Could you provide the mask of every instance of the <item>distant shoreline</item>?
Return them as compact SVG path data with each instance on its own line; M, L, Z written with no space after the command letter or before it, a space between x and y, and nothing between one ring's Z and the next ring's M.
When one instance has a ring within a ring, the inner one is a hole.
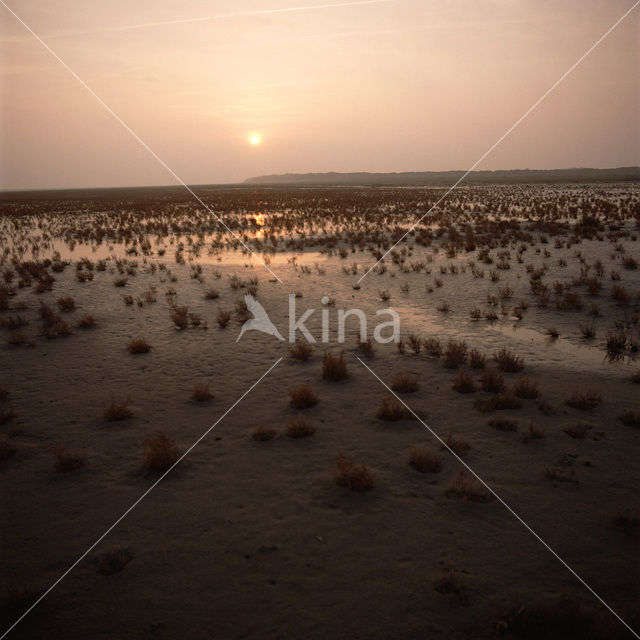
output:
M362 172L348 173L331 172L299 174L295 173L267 175L248 178L242 185L356 186L451 186L465 175L465 171L427 171L423 172L377 173ZM472 185L511 184L550 184L585 183L640 182L640 167L620 167L605 169L581 168L541 170L516 169L512 170L478 171L471 172L461 184Z

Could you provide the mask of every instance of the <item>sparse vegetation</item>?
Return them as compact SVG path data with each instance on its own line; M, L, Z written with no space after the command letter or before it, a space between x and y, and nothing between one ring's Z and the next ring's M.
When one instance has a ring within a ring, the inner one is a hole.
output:
M169 469L176 463L180 456L179 450L174 440L165 433L157 433L159 434L145 440L143 454L143 467L149 471L156 472L165 472Z
M325 380L334 381L340 381L348 378L347 366L344 358L344 354L342 351L339 356L334 356L327 351L324 355L322 365L322 376Z
M303 384L289 390L290 402L291 407L295 409L306 409L314 406L319 402L319 398L315 391L307 384Z
M411 451L409 458L409 461L412 467L421 473L438 473L442 470L443 466L441 457L436 452L429 449L414 447Z
M113 395L112 396L110 402L106 405L103 413L104 417L107 421L121 421L132 417L133 413L130 407L130 398L127 397L124 401L120 402L116 401Z
M407 373L399 373L395 375L390 389L400 393L412 393L419 390L419 383L415 377Z
M292 417L286 427L286 435L291 438L298 438L311 436L315 433L315 429L312 425L309 419L299 414L296 418Z
M206 402L210 400L214 397L210 390L210 383L206 383L196 382L194 385L191 397L194 400L198 402Z
M127 349L130 354L141 354L148 353L152 348L150 344L143 339L138 338L130 341L127 346Z
M341 453L337 459L333 474L334 482L339 486L347 488L351 490L360 492L370 490L374 484L373 476L369 469L364 465L356 463L353 458L348 457Z

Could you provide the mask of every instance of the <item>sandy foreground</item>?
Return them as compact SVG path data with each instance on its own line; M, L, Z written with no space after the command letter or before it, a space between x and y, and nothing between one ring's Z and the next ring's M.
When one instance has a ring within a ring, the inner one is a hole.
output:
M419 389L398 395L441 438L468 445L461 458L632 628L640 629L638 543L638 367L632 342L638 340L639 271L622 265L624 257L640 258L635 220L624 220L615 239L582 238L568 247L541 242L537 230L517 261L519 240L490 249L495 262L483 265L476 250L450 255L410 241L406 261L385 260L386 272L369 274L356 289L353 285L376 260L359 248L345 258L318 248L280 250L269 263L281 284L253 258L230 250L176 264L173 254L125 257L136 264L135 275L119 274L118 252L80 243L61 255L68 262L48 292L16 287L3 312L0 379L2 390L2 498L3 629L11 625L31 603L77 560L161 475L143 466L144 441L162 431L184 452L231 408L208 434L7 636L18 638L353 638L634 637L615 617L500 501L467 476L458 492L462 464L412 415L386 421L376 415L385 397L397 374L408 373ZM284 337L288 337L289 294L298 292L297 314L315 308L307 325L317 341L307 362L291 358L289 342L252 330L236 341L243 320L235 308L250 287ZM348 320L345 344L337 344L338 309L360 308L369 320L369 337L377 323L375 311L389 307L399 312L404 353L393 342L362 351L354 318ZM362 492L335 483L335 463L341 453L369 469L374 486ZM502 375L507 389L524 389L510 409L488 410L493 394L482 389L484 367ZM472 367L469 358L449 368L445 365L448 340L462 341L486 356L485 366ZM71 335L46 338L40 335L42 301L72 328ZM323 379L323 354L343 351L348 377L340 382ZM579 279L583 267L598 260L604 265L600 291L590 297ZM288 391L306 383L318 394L315 407L292 409ZM553 297L541 307L530 285L531 272L542 267ZM522 371L500 373L493 356L503 347L524 360ZM551 285L558 280L582 296L582 307L563 308ZM76 263L82 257L107 260L90 281L78 282ZM439 471L420 473L409 461L414 448L440 460ZM112 400L130 399L131 418L107 421L103 409ZM607 358L607 332L625 330L629 341L618 358ZM316 430L310 437L287 437L286 426L301 413ZM198 325L178 330L171 315L180 304L199 316ZM410 336L441 341L442 355L411 349ZM462 394L452 387L461 369L476 390ZM509 267L490 279L500 251L510 250ZM260 424L276 430L276 437L260 442L251 436ZM575 392L596 398L591 408L567 404ZM130 354L126 347L135 338L151 344L149 353ZM320 342L322 308L329 312L329 343ZM76 451L77 468L60 471L53 450L63 462ZM208 384L212 399L192 399L195 384ZM616 283L631 296L624 305L610 294ZM232 312L227 328L217 325L220 308ZM61 296L74 298L74 310L57 308ZM79 319L93 314L96 327L78 328ZM235 406L236 401L274 364L272 371ZM405 272L401 265L420 261L429 266ZM29 323L17 328L6 325L19 314ZM4 237L17 242L6 215ZM594 338L585 338L581 327L594 327ZM507 285L513 293L505 299L499 291ZM3 269L13 270L7 253ZM204 297L214 287L219 297Z

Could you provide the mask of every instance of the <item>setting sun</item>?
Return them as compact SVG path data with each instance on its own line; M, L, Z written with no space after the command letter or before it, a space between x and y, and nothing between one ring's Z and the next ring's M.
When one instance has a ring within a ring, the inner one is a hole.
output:
M255 146L260 144L261 142L261 138L258 134L253 134L249 136L249 140L250 144Z

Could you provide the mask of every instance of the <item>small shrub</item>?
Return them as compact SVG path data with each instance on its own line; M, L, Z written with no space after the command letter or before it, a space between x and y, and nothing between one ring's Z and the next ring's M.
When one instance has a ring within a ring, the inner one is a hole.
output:
M484 369L486 365L486 355L476 348L472 348L469 352L469 363L472 369Z
M94 316L90 314L85 314L87 315L82 316L78 322L78 327L84 329L92 328L96 326L96 321Z
M623 425L636 428L640 428L640 411L626 410L622 414L618 416L618 419Z
M473 377L470 373L466 372L461 368L453 381L453 389L460 393L472 393L476 391L476 387L475 382Z
M407 338L407 344L414 354L419 354L421 350L423 343L419 336L413 333L410 333Z
M298 438L311 436L315 433L315 429L307 418L299 415L295 418L291 418L286 427L286 436L293 438Z
M522 358L514 354L504 346L502 349L493 356L500 370L510 373L521 371L524 367L524 362Z
M228 325L231 318L231 312L227 311L228 310L219 309L217 316L217 322L220 328L226 328Z
M493 369L487 368L482 372L481 381L482 391L494 393L499 393L503 391L505 387L503 375Z
M456 437L450 434L445 438L444 442L446 446L442 445L443 450L448 448L452 451L459 457L463 457L471 448L471 446L469 442L461 438Z
M566 427L563 431L572 438L577 439L584 439L587 433L592 427L589 425L581 423L577 423L568 427Z
M192 399L199 402L205 402L210 400L214 397L210 390L210 383L195 383L193 389L192 395Z
M513 384L512 391L517 397L525 399L534 399L538 398L540 394L537 386L537 382L521 375Z
M473 477L464 470L460 470L451 481L449 487L445 493L448 498L466 500L484 503L489 502L492 498L491 493L480 483Z
M176 328L183 330L187 328L189 324L189 313L188 308L185 304L184 306L175 306L171 308L171 318Z
M377 418L386 421L398 421L404 419L409 419L412 417L402 404L394 399L388 397L384 397L376 413Z
M361 492L373 488L373 476L369 469L364 465L358 464L351 458L346 456L341 453L337 459L333 474L334 482L339 486L348 488L353 491L357 491Z
M124 287L128 284L128 279L126 278L119 278L114 281L114 286L117 287Z
M121 421L132 417L133 413L129 406L130 402L130 398L127 397L124 402L117 402L112 394L111 400L105 407L103 415L107 421Z
M546 329L546 333L549 337L550 339L554 340L558 338L559 337L559 333L557 329L555 327L551 327Z
M373 342L370 336L367 340L358 342L358 349L366 356L371 358L374 354L374 347Z
M570 407L580 410L591 411L596 408L598 404L603 400L600 394L594 391L586 391L584 392L574 392L570 398L565 401L565 404Z
M407 373L398 373L394 378L391 387L392 390L402 393L411 393L419 390L419 384L416 378Z
M204 296L205 298L206 299L211 300L219 298L219 293L216 289L212 288L208 289Z
M290 402L293 409L306 409L314 406L319 402L319 398L313 389L307 384L303 384L298 387L293 388L289 390Z
M340 381L349 377L348 375L346 363L344 359L344 353L342 352L337 357L328 352L324 354L322 365L322 376L325 380L334 381Z
M263 425L259 425L252 433L252 438L257 441L267 441L275 438L277 434L276 430L272 428Z
M179 458L179 450L174 440L164 433L160 433L146 440L143 453L143 465L148 471L161 472L165 472L175 464Z
M410 464L413 468L422 473L438 473L442 470L443 466L441 457L435 452L431 450L414 447L411 451L409 459Z
M536 425L532 417L531 419L526 432L523 438L523 442L528 442L533 440L537 440L545 438L546 434L546 430L540 426Z
M508 432L517 431L517 423L515 420L504 418L492 418L488 424L495 429L502 431Z
M141 354L148 353L152 348L149 343L142 339L133 339L128 343L127 349L130 354Z
M492 395L487 401L476 400L476 408L483 412L490 412L498 410L515 410L522 407L522 401L511 393L505 391L504 393Z
M448 368L457 368L465 362L467 355L467 346L464 340L458 341L450 339L447 345L444 356L444 365Z
M95 561L96 572L101 575L112 575L121 572L132 561L133 557L131 553L125 549L119 549L105 552L98 556Z
M290 353L291 357L297 360L303 361L307 361L311 356L313 352L313 347L309 343L305 342L298 342L290 347Z
M425 350L428 354L432 356L439 357L442 355L442 346L440 340L437 338L428 338L424 340L424 346Z
M60 310L66 312L73 311L75 308L75 303L74 298L70 296L60 297L57 299L57 303Z
M84 466L85 456L82 452L68 450L62 447L52 447L51 452L54 458L55 467L56 471L64 473L79 469Z

